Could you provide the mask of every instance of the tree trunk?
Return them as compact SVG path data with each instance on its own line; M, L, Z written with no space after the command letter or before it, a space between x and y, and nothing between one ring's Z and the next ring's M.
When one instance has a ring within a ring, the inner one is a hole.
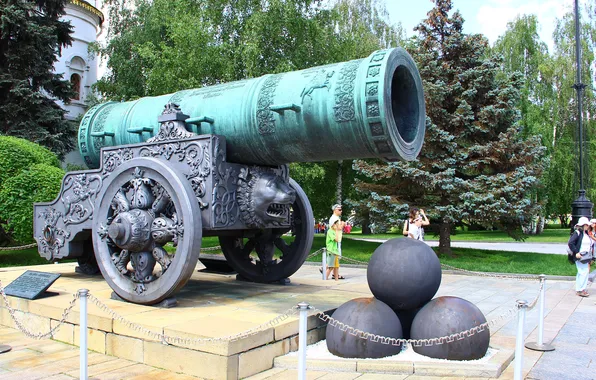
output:
M368 213L366 217L362 222L362 234L365 235L369 235L371 234L370 223L370 219L368 215Z
M337 172L336 193L336 203L341 205L342 203L342 179L343 169L342 171L343 166L343 162L344 161L340 160L338 161Z
M543 233L545 224L545 217L542 215L540 215L538 219L537 225L536 228L536 235L539 235Z
M0 226L0 247L9 246L13 244L15 242L14 241L10 236L10 235L6 233L4 229Z
M439 226L440 237L439 244L439 254L445 254L449 257L452 257L452 252L450 244L451 243L450 234L450 223L442 221Z

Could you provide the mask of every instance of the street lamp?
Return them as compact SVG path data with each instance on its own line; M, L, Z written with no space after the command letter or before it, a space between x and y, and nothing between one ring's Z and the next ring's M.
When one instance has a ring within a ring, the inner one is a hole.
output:
M591 219L593 204L586 196L586 192L584 186L584 168L583 145L584 144L582 118L582 94L586 86L581 81L581 68L580 64L581 58L580 32L579 23L579 11L578 0L575 0L575 25L576 59L576 82L573 87L576 89L578 110L577 119L578 129L579 151L579 178L580 184L578 193L578 197L572 204L572 227L575 225L580 217L585 216Z

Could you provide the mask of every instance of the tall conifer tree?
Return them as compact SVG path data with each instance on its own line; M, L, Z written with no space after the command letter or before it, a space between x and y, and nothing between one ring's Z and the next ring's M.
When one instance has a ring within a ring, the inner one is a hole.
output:
M67 102L73 94L69 82L64 80L60 75L53 73L53 67L63 47L70 45L72 41L72 28L70 23L59 20L64 14L65 0L0 0L0 116L0 134L21 137L48 147L60 156L74 148L74 125L64 119L65 112L55 103L55 99Z
M424 207L439 225L440 239L440 252L450 254L450 231L454 222L465 221L498 227L513 232L518 231L522 221L535 213L537 207L528 196L530 191L539 185L539 178L545 166L544 148L536 137L522 139L518 123L519 112L516 108L522 84L519 75L500 75L500 60L487 54L488 42L482 35L467 35L462 32L463 19L458 11L451 14L452 0L433 0L435 6L428 14L428 18L415 28L419 35L413 54L422 77L426 100L427 128L424 146L417 161L385 164L357 161L353 166L366 178L356 185L360 190L371 195L366 205L381 220L393 221L403 217L408 205Z

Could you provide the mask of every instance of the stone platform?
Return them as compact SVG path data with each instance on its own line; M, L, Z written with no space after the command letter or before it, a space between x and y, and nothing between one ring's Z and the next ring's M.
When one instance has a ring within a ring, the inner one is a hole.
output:
M45 332L58 323L77 289L85 288L123 318L155 332L171 337L190 338L214 338L230 336L253 329L285 313L299 302L307 299L323 311L331 311L344 302L352 298L351 294L321 286L321 280L298 279L289 285L277 285L257 284L237 281L234 275L224 275L196 272L177 297L178 305L169 309L137 305L110 299L112 291L101 276L86 276L74 273L75 264L51 264L39 266L0 269L0 279L4 287L28 269L62 274L49 290L59 294L35 300L8 297L12 307L21 311L16 314L34 332ZM298 314L293 315L273 327L264 328L257 333L237 340L192 344L165 344L109 315L88 301L88 346L90 350L168 370L209 379L239 379L272 368L274 358L298 349ZM79 343L79 308L78 303L53 339L75 345ZM325 324L314 316L309 316L309 343L324 339ZM7 309L3 307L0 311L0 324L15 328Z
M366 269L343 266L341 272L347 280L324 282L315 265L304 265L292 278L291 285L266 285L236 281L235 276L197 272L177 297L179 306L169 309L135 305L110 299L111 290L101 276L89 277L74 273L75 264L50 265L0 269L0 279L4 287L27 269L63 274L50 289L58 295L32 301L9 297L12 307L22 311L17 314L32 331L45 332L58 322L77 289L85 288L124 318L156 332L162 332L171 337L192 338L222 337L247 331L275 318L300 302L305 301L321 310L330 312L350 299L371 296L366 279ZM296 378L291 364L277 358L297 349L298 316L293 316L272 327L262 329L256 334L237 341L192 345L166 345L130 327L89 303L89 348L94 351L174 372L211 379L266 378L277 379ZM532 300L538 293L538 282L444 274L438 296L449 295L462 297L476 304L489 320L497 318L513 306L516 299ZM318 363L310 361L309 377L350 379L375 373L403 378L422 376L459 376L457 371L447 366L434 366L423 374L421 364L405 371L396 364L373 368L366 363L355 364L355 368L315 369ZM554 338L582 299L573 293L573 282L548 280L547 297L544 340L548 342ZM516 318L500 320L491 331L491 347L502 350L502 363L492 362L495 371L483 375L492 377L503 371L499 378L512 379L511 353L515 344ZM77 345L79 340L79 318L77 305L65 324L55 336L56 340ZM309 319L309 344L324 339L325 326L312 315ZM527 314L525 335L527 341L535 341L538 312L536 308ZM530 371L542 353L525 350L523 375ZM15 327L7 311L3 307L0 311L0 324Z

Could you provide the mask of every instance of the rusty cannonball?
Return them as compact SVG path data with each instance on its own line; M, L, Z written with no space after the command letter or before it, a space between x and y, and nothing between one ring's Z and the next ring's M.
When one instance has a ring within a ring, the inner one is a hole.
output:
M402 338L402 331L400 321L391 308L381 301L372 298L359 298L351 300L343 304L333 313L332 318L346 325L365 332L391 338ZM384 344L355 336L350 334L350 330L342 331L339 327L328 324L326 331L326 340L328 351L337 356L347 358L380 358L398 354L401 350L401 345Z
M485 316L474 304L462 298L450 296L445 296L434 299L424 306L416 315L411 327L411 339L423 339L438 338L467 330L486 322ZM414 351L422 355L437 359L458 360L475 360L485 356L489 346L490 334L488 327L484 330L461 340L456 339L452 342L448 342L438 345L427 346L423 344L419 347L413 346Z
M433 298L439 288L441 281L441 268L439 260L433 250L423 242L408 238L397 238L385 242L376 249L371 257L367 271L367 279L369 287L374 296L388 305L395 310L406 310L418 308Z

